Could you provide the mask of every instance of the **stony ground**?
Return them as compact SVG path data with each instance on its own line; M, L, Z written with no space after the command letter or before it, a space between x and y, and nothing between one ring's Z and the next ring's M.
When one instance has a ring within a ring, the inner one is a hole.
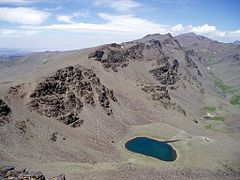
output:
M35 180L66 180L65 175L61 174L55 177L48 178L46 179L42 172L37 171L33 172L30 172L25 169L19 170L14 170L16 169L12 166L2 166L4 167L0 167L0 179L9 180L15 179L16 180Z

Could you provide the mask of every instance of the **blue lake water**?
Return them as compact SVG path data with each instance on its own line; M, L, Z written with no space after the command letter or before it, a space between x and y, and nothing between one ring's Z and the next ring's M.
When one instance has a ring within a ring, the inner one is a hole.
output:
M132 139L125 143L125 148L132 152L149 156L165 161L173 161L175 160L177 156L176 152L169 143L168 141L159 141L146 137L135 137L137 138Z

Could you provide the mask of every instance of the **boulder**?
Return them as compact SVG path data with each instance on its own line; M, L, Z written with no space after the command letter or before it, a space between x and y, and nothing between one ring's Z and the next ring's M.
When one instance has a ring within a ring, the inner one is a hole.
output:
M27 126L26 121L18 121L15 123L15 127L19 130L20 134L26 134L27 130Z
M9 119L12 112L9 106L1 99L0 100L0 126L2 126L8 122L9 122Z
M5 116L7 116L11 114L11 110L7 104L1 99L0 100L0 117Z
M165 59L167 62L163 64L158 65L157 67L149 71L161 84L166 85L172 85L176 83L180 78L178 74L177 75L179 65L178 61L176 59L174 60L172 65L171 66L169 62L165 57Z
M57 138L58 132L53 132L55 133L52 133L49 140L51 141L49 142L56 142L57 140Z
M66 180L65 175L64 174L60 174L60 175L53 177L52 177L47 180Z

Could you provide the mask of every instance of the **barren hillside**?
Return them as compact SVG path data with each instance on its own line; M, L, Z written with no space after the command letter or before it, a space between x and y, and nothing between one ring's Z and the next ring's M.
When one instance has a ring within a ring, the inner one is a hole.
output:
M0 165L13 165L19 168L37 169L49 176L64 173L67 179L149 179L196 179L238 179L240 170L239 107L230 103L225 95L214 81L213 73L238 91L240 87L239 64L240 45L225 44L192 34L181 35L175 38L170 34L163 35L154 34L129 42L108 44L97 47L73 51L32 53L10 62L2 61L0 67ZM171 144L177 152L177 159L172 162L165 162L152 158L132 153L124 148L125 141L137 136L147 136L161 140L181 140Z

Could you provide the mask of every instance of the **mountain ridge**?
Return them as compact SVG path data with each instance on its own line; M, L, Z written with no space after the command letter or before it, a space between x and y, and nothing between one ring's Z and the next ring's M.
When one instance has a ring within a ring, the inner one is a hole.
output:
M9 107L11 111L4 122L0 127L0 155L1 159L0 164L29 167L43 170L47 176L64 173L67 179L92 179L94 175L102 179L106 174L116 179L120 179L123 171L130 179L135 177L132 171L140 173L144 167L145 174L154 179L160 177L153 172L171 172L177 169L173 179L186 178L186 170L191 177L196 178L201 174L205 177L219 177L233 179L238 176L238 159L232 155L239 155L239 129L237 125L239 121L234 117L239 117L238 108L227 101L226 97L214 83L213 77L207 67L215 68L207 64L206 57L210 54L218 57L227 52L231 55L238 54L237 46L213 42L208 39L197 38L192 34L198 43L203 41L208 43L192 46L196 42L187 40L182 36L174 37L170 34L163 35L155 34L132 41L120 43L113 43L85 49L65 52L46 52L29 54L11 64L0 64L0 99L4 107ZM124 149L124 143L131 138L144 135L163 140L181 139L173 144L178 156L171 165L157 160L132 154ZM214 54L216 48L228 46L224 50L220 49L218 53ZM206 49L206 54L199 54L200 49ZM222 64L221 59L217 58L217 64ZM222 122L212 118L224 119Z

